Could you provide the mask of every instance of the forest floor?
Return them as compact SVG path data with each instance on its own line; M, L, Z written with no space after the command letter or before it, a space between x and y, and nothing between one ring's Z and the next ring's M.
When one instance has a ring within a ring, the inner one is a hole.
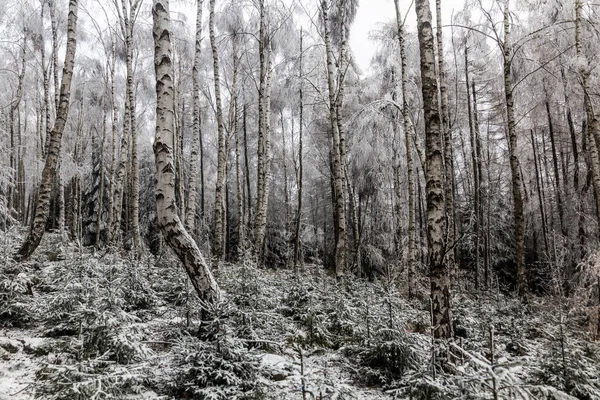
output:
M499 292L477 298L459 292L454 299L456 341L447 345L437 344L438 354L451 355L444 370L433 371L429 306L425 296L408 302L401 292L404 282L399 277L369 281L348 281L342 288L318 266L306 265L303 271L259 269L249 262L223 265L217 276L224 293L224 302L214 306L200 304L177 262L168 254L131 259L115 251L98 251L62 244L56 235L48 234L30 262L17 264L10 257L21 237L19 231L0 235L1 267L0 284L0 400L15 399L303 399L303 386L306 399L447 399L509 398L600 399L600 346L593 336L597 308L546 296L533 298L526 304Z

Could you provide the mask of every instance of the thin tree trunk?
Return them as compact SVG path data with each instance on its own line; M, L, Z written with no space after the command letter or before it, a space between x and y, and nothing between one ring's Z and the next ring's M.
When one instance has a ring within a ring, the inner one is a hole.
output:
M453 178L454 174L453 159L453 141L449 118L448 101L446 82L446 76L444 56L442 16L441 0L436 0L436 35L438 58L438 79L440 91L440 106L442 135L444 148L444 186L445 202L446 224L446 261L448 270L454 271L455 267L455 236L454 203ZM457 275L452 271L453 276Z
M96 236L94 245L96 249L99 249L101 240L100 239L102 227L103 204L104 198L104 171L105 167L104 162L104 150L108 127L108 71L105 76L105 90L103 98L103 110L102 133L99 156L99 173L100 181L99 186L98 209L96 224Z
M600 163L598 146L600 142L600 123L593 109L589 85L589 77L590 73L581 62L579 71L584 92L584 103L587 121L588 140L590 155L590 164L592 175L592 182L594 189L596 204L596 215L599 226L597 233L600 232ZM581 35L581 31L582 11L583 5L581 0L576 0L575 4L576 18L576 49L577 59L585 57L582 52Z
M517 291L520 296L525 296L528 291L528 284L527 269L525 263L525 243L524 220L524 212L522 188L522 178L518 156L518 148L516 126L514 114L514 105L511 73L512 53L512 47L510 39L509 4L508 0L505 2L504 15L504 32L503 53L504 83L509 143L510 164L512 179L512 187L514 214L516 251L517 277Z
M43 99L44 97L43 115L45 126L45 140L42 140L40 135L41 159L45 159L46 153L47 141L50 131L50 114L49 83L48 72L49 74L50 64L46 65L46 58L45 45L40 45L41 59L41 70L43 78ZM46 4L46 0L40 0L40 11L42 24L44 20L44 5ZM41 29L41 44L45 44L44 32Z
M49 213L50 197L52 190L53 179L56 173L56 168L60 152L61 141L69 109L70 89L73 71L76 46L76 38L77 16L78 0L70 0L67 27L67 45L63 71L62 83L60 91L60 101L57 113L56 121L50 136L47 155L42 173L34 223L25 240L17 253L16 258L20 260L28 259L39 244L44 233Z
M58 63L58 25L56 17L56 0L50 0L49 4L50 4L51 29L52 35L52 61L53 67L54 93L54 103L56 114L58 114L60 102L59 93ZM55 116L58 118L58 115Z
M289 186L288 173L287 160L286 143L284 114L282 109L280 112L282 141L282 161L284 180L284 196L285 218L285 229L284 227L286 245L285 254L285 266L288 267L291 260L290 255L290 250L291 210L291 205L289 193Z
M545 209L545 202L543 196L544 190L542 184L542 179L540 171L539 153L534 136L533 128L531 131L531 140L532 144L534 161L535 169L535 174L536 184L538 195L542 228L543 237L545 249L545 254L549 255L548 235L547 228Z
M108 202L107 207L106 240L107 243L112 243L115 233L114 218L115 220L115 209L114 204L116 200L115 195L115 175L117 155L116 156L117 144L117 121L118 109L115 94L115 79L116 57L116 44L115 35L111 34L112 47L110 61L110 92L112 106L111 127L111 161L109 175Z
M244 256L246 245L246 240L245 233L246 227L244 207L244 201L243 180L241 166L240 146L239 117L238 119L239 113L237 109L235 113L236 116L234 125L235 145L235 157L236 179L236 189L237 215L238 251L238 259L240 259ZM237 107L237 98L236 100L236 109Z
M344 177L344 167L342 158L341 137L338 127L338 116L336 112L336 97L333 66L333 56L331 46L328 8L329 8L327 0L321 0L321 11L323 19L324 33L324 38L326 50L327 68L327 77L329 97L329 102L330 128L332 131L332 164L333 186L333 195L335 230L335 273L337 278L341 279L345 271L346 259L346 227Z
M189 180L187 208L185 225L188 232L193 232L195 227L196 205L198 170L198 156L200 144L200 138L202 134L200 116L200 84L201 52L203 0L197 0L196 24L195 45L194 61L192 73L193 109L193 140L190 161L190 176Z
M480 272L480 256L481 238L483 230L484 219L483 214L483 182L482 159L482 155L480 135L480 129L476 88L473 80L471 85L473 102L473 113L475 156L475 167L477 171L477 186L475 190L477 200L477 204L475 208L477 221L477 237L476 241L477 259L477 271ZM483 284L486 289L487 287L487 272L486 270Z
M479 129L476 102L471 97L471 81L469 75L469 68L468 47L465 43L465 75L467 98L468 103L467 107L470 136L471 155L473 176L473 215L472 217L474 221L473 225L475 237L474 243L475 259L475 264L474 268L475 276L475 289L478 294L481 288L479 247L480 231L479 209L480 203L480 191L479 187L480 181L475 138L477 129ZM475 95L474 85L473 87L472 94Z
M128 160L130 163L131 169L129 178L131 181L131 189L128 194L131 217L130 225L132 232L132 248L138 255L141 246L139 224L139 164L137 154L137 131L136 98L134 86L135 82L133 62L133 35L135 22L139 8L141 4L141 0L133 0L129 1L121 0L121 8L118 7L118 0L114 0L118 15L122 34L125 44L126 78L126 95L123 136L126 141L126 136L131 136L131 158L124 157L123 150L121 153L121 160L118 176L122 179ZM126 149L125 144L128 148L130 143L122 142L122 150ZM121 191L124 183L118 179L117 185L121 186ZM117 210L119 215L122 209L120 206ZM120 215L115 219L120 223ZM117 200L117 203L122 203L122 200Z
M247 126L247 104L244 104L243 111L243 122L244 152L244 159L245 171L246 185L247 189L246 191L247 195L246 208L246 221L248 225L246 231L249 232L250 230L250 222L252 219L251 213L252 207L252 195L251 190L250 171L249 169L250 167L248 155L248 149Z
M115 188L113 206L113 234L112 241L115 243L119 243L122 237L121 230L121 225L123 205L124 190L126 182L125 177L128 163L129 141L130 137L129 130L129 126L131 121L130 114L129 98L125 97L125 106L123 118L123 131L121 137L121 145L119 157L119 163L115 180Z
M549 101L545 102L551 144L553 163L553 169L555 180L555 188L557 199L557 205L558 209L560 226L562 235L566 238L568 237L568 232L567 232L564 220L564 210L562 198L560 180L560 176L558 162L558 157L556 147L556 142L554 128L551 113Z
M301 259L300 236L300 231L302 211L303 171L303 109L304 111L303 99L303 31L301 26L300 37L300 47L299 70L300 87L299 90L299 133L298 156L297 194L297 204L295 228L294 239L294 268L296 272Z
M214 302L220 301L220 290L208 266L195 242L185 229L178 215L175 200L175 194L173 156L174 96L173 83L173 71L171 57L171 49L169 27L169 0L153 0L153 34L155 46L154 63L155 67L157 103L156 114L156 134L154 144L154 150L156 165L156 194L158 223L168 244L182 262L191 281L197 293L202 300Z
M397 35L399 42L401 65L401 88L402 108L401 113L403 128L406 157L407 171L408 213L408 223L407 232L408 236L407 257L407 275L408 295L409 299L413 297L414 287L414 275L416 267L415 250L416 235L415 228L415 196L414 181L415 179L413 155L411 140L411 133L408 112L407 89L407 68L404 27L400 12L399 0L394 1L396 16L396 21Z
M58 183L58 219L59 236L62 243L66 242L67 236L65 230L66 215L65 208L65 186L62 179L60 175L60 162L59 162L56 179Z
M265 91L263 112L264 134L264 152L263 185L261 198L257 198L257 206L255 230L255 257L258 263L262 260L264 252L265 240L267 221L268 204L270 189L271 148L271 130L270 126L271 102L272 60L272 52L270 43L266 46L267 60L266 83Z
M18 219L21 220L22 215L22 210L20 206L19 195L19 182L20 160L21 143L20 113L19 109L23 95L23 83L26 71L26 58L27 38L25 30L23 33L23 41L21 55L21 69L18 75L18 82L16 96L10 106L10 158L11 178L12 184L9 188L8 198L9 202L8 206L9 210L14 209L17 213ZM15 124L17 127L15 133Z
M215 0L210 0L209 5L209 32L213 61L213 66L215 93L216 111L218 135L218 140L217 175L215 191L215 201L213 241L212 251L214 260L214 266L218 268L218 263L223 259L224 253L224 245L223 241L224 227L224 187L226 175L226 164L227 160L225 150L226 142L224 128L220 85L219 62L215 32L215 17L214 12L215 4Z
M429 266L432 312L435 338L451 338L453 334L452 320L450 275L446 261L445 254L447 249L444 242L445 234L445 214L444 193L442 185L444 172L442 150L443 142L441 120L438 108L437 78L435 71L435 60L434 41L431 22L432 18L429 4L429 0L416 0L415 9L417 15L423 102L426 138L426 160L427 231L428 235Z

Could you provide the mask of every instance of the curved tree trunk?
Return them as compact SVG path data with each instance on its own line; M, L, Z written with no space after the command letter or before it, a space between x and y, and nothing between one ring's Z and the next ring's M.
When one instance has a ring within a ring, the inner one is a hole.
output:
M156 91L157 97L156 120L156 132L154 144L154 149L156 168L156 194L158 222L166 242L176 254L183 264L190 279L200 298L207 301L218 301L220 297L220 291L208 265L195 242L185 229L178 215L175 199L175 174L173 162L173 150L174 102L173 77L169 28L169 0L153 0L153 34L155 46L154 62L156 75Z
M451 312L451 295L450 276L445 256L445 210L443 184L444 169L443 165L442 146L443 141L440 115L438 109L437 77L435 71L435 56L431 14L429 0L417 0L415 9L417 14L423 101L426 141L426 172L427 226L431 299L433 324L435 328L434 333L435 338L449 338L453 336Z
M69 5L67 29L67 45L64 63L59 105L56 120L48 141L47 155L42 173L34 221L28 235L16 255L16 259L23 260L28 259L38 246L44 233L49 213L50 198L60 152L62 137L68 115L71 83L73 72L76 47L77 14L78 6L78 0L70 0Z

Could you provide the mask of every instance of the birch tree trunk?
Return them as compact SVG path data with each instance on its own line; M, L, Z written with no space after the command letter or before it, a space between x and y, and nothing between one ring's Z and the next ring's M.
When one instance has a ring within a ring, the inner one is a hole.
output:
M407 68L404 27L403 22L401 17L399 0L394 0L396 15L396 20L397 34L400 48L401 68L401 102L402 110L401 114L405 141L405 145L407 169L408 212L408 224L407 273L408 295L409 299L413 297L414 284L415 258L415 210L414 167L410 126L409 121L407 95Z
M507 0L505 4L504 13L504 32L503 53L504 83L508 133L509 143L510 165L512 178L512 187L515 230L516 250L517 278L517 291L520 296L525 296L528 291L528 284L527 271L525 262L524 210L522 188L522 177L519 163L518 154L516 124L514 114L514 105L512 87L511 68L512 64L512 47L510 41L509 1Z
M53 70L54 92L54 98L55 112L58 114L60 100L59 95L58 61L58 25L56 17L56 0L49 0L50 12L51 23L52 41L52 56ZM56 118L58 117L56 114Z
M120 16L122 33L125 41L126 55L126 90L127 102L129 105L129 112L125 115L131 120L128 121L129 131L123 134L131 134L131 175L132 189L130 194L131 202L131 211L132 247L135 252L139 252L141 244L140 240L139 219L139 164L137 156L137 129L136 106L136 99L134 85L135 81L133 63L133 30L138 11L141 4L141 0L129 1L129 9L126 5L125 0L121 0L122 12Z
M341 137L338 125L338 118L334 76L333 57L331 46L331 37L329 23L329 6L327 0L321 0L321 10L323 21L325 46L326 50L327 78L329 97L329 104L330 128L332 132L332 162L333 198L334 210L335 250L334 257L336 278L341 279L345 271L346 261L346 226L345 203L346 194L344 188L344 164L342 158Z
M236 117L234 125L235 145L235 158L236 180L236 195L237 209L236 207L238 223L237 225L238 235L238 259L243 257L246 247L246 240L245 236L246 230L246 226L244 208L244 202L243 179L241 167L240 143L239 120L239 112L236 110ZM236 101L236 107L237 109L237 99Z
M60 100L55 123L48 140L48 150L41 178L33 224L25 240L19 249L15 258L19 260L27 260L38 246L44 233L48 217L53 180L56 174L56 169L61 147L62 136L68 115L71 83L73 72L76 47L77 14L78 0L69 0L69 6L67 28L67 44L63 70L62 82L60 90Z
M258 100L258 133L257 156L257 176L256 207L254 225L255 246L254 251L255 260L259 261L262 253L262 247L264 242L264 238L261 233L263 229L261 225L262 217L260 213L262 209L262 202L266 185L265 180L266 156L265 152L266 148L265 117L265 109L267 66L266 55L267 41L264 0L259 0L260 25L259 30L259 77Z
M224 128L220 84L219 61L218 52L215 34L215 17L214 12L215 4L215 0L210 0L209 7L209 31L211 47L213 59L213 67L215 91L216 112L218 133L218 140L217 175L215 193L213 243L212 250L215 266L223 259L224 253L223 232L224 234L224 187L226 175L226 163L227 161L225 149L226 143Z
M270 124L271 104L272 55L269 42L265 49L267 62L266 69L266 83L263 102L263 128L264 142L263 157L264 161L261 196L259 198L257 190L257 205L255 229L255 257L258 263L263 257L263 251L265 244L265 240L267 221L268 204L270 189L271 146L271 142L270 138L271 132Z
M19 176L21 157L20 158L21 146L21 132L20 113L19 109L23 96L23 83L26 71L26 62L27 36L25 30L23 30L23 41L21 53L21 68L18 74L18 81L16 95L14 100L11 104L9 113L10 117L9 123L10 127L10 164L12 185L9 186L8 197L8 208L16 211L19 220L22 221L22 210L19 198L20 193L19 188L20 181Z
M455 238L454 203L453 177L454 173L453 161L452 134L449 121L448 99L446 81L444 54L442 20L441 0L436 0L436 35L438 58L439 83L441 123L442 135L444 146L444 182L446 225L446 246L449 246L446 252L446 256L447 268L452 272L455 268L455 256L454 252ZM454 271L451 275L455 275Z
M45 46L40 46L41 58L41 70L43 78L43 98L44 104L42 108L45 127L44 131L45 139L40 141L41 151L41 158L45 160L46 153L47 141L51 130L50 123L50 109L49 86L49 81L50 61L46 66L46 57ZM40 5L41 21L44 21L44 5L46 4L46 0L40 0ZM41 43L46 43L42 29L41 36Z
M185 226L188 231L193 232L195 225L197 187L198 167L198 159L201 133L200 108L200 79L199 75L201 66L201 51L202 29L203 0L197 0L195 46L194 61L192 73L193 107L193 139L190 162L190 169L189 188Z
M446 247L444 242L445 232L445 214L444 193L442 185L444 172L442 150L443 142L441 120L438 107L437 79L435 71L435 56L431 14L429 0L417 0L415 8L417 16L423 103L426 139L426 172L427 224L430 284L434 338L451 338L453 334L451 311L451 293L450 276L445 256Z
M201 299L210 302L217 302L220 297L220 290L211 272L209 267L195 242L185 229L178 215L175 199L175 174L173 161L174 92L173 87L173 71L171 57L169 6L169 0L154 0L152 9L153 13L154 61L156 76L156 91L157 97L156 120L156 132L154 144L154 150L156 166L156 193L158 222L166 242L180 259L196 291Z
M121 143L118 167L116 173L114 188L115 187L113 203L113 222L111 242L116 243L120 242L121 238L121 221L122 217L125 177L127 166L129 143L129 125L131 120L129 113L129 98L126 97L125 102L125 106L123 118L123 131L121 137Z
M116 162L117 158L116 154L117 144L117 119L118 111L115 94L116 44L114 34L111 34L111 39L112 43L110 62L110 84L112 108L111 125L111 161L109 175L108 201L107 208L106 239L107 244L111 244L115 233L115 227L113 222L115 217L114 207L115 197L115 178Z

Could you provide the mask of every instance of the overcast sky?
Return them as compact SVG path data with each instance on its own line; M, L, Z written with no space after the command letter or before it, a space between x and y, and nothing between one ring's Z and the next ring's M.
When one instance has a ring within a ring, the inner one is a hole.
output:
M395 10L393 0L360 0L356 18L351 30L350 39L350 46L352 47L356 61L363 71L367 74L370 61L376 49L376 43L369 40L369 32L376 29L383 23L395 21ZM465 0L442 0L442 14L444 24L449 24L451 19L453 8L455 13L462 8ZM415 29L416 25L416 16L413 4L409 12L408 8L411 2L405 0L401 0L402 13L403 17L408 12L407 23L409 29ZM430 0L433 15L435 19L435 0Z

